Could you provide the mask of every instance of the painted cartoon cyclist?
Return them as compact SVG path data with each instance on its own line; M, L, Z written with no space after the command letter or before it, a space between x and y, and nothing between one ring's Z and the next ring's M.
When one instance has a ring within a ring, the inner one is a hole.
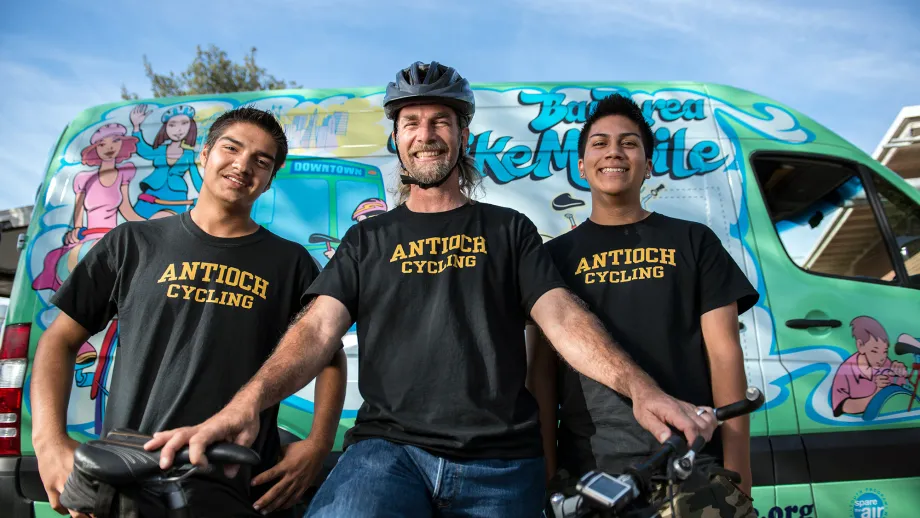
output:
M177 105L166 110L161 117L161 126L151 146L143 137L140 127L150 113L146 104L140 104L131 111L130 118L133 128L132 135L138 139L137 152L140 156L153 162L154 171L139 184L143 193L139 195L134 208L137 213L147 219L164 217L187 211L195 202L188 197L188 187L183 176L188 172L195 189L200 191L202 179L195 162L195 147L197 136L197 127L194 107L187 105Z

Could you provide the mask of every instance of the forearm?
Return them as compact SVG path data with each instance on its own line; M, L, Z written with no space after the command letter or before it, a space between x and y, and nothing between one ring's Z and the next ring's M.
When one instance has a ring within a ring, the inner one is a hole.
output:
M750 417L746 415L725 421L721 427L721 434L723 445L723 458L725 468L739 473L742 478L742 488L749 492L751 483L750 438ZM711 372L713 372L713 399L715 407L724 406L744 399L747 385L743 364L743 355L740 348L735 349L736 353L713 358Z
M535 326L527 326L527 339L528 351L530 356L527 380L527 388L537 401L546 468L547 481L555 474L557 467L556 435L558 416L557 418L558 399L556 393L556 364L555 353L544 339L539 329Z
M83 213L84 207L83 202L86 195L82 192L77 194L74 205L73 224L72 226L75 228L79 228L83 226Z
M76 352L65 344L43 337L36 350L30 388L32 404L33 441L38 449L66 438L66 415L74 369Z
M597 317L586 308L583 302L565 289L558 294L554 294L555 304L546 307L539 324L545 335L563 358L575 370L623 395L635 399L636 395L648 390L657 390L657 385L651 377L641 369L611 337Z
M314 418L309 436L315 440L319 441L328 449L332 448L337 434L339 421L344 403L347 378L347 359L343 350L338 350L333 356L332 362L323 369L316 381L315 391Z
M747 382L744 365L744 355L737 329L737 307L732 304L706 313L701 318L702 333L706 347L709 365L712 376L712 394L714 407L720 407L745 399ZM742 477L742 487L749 491L751 482L750 443L750 416L741 416L722 423L723 460L726 468L739 473Z

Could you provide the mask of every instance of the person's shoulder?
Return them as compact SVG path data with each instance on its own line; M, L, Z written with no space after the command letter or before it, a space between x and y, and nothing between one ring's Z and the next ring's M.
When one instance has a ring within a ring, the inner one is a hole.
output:
M313 257L303 244L281 236L264 227L262 231L266 233L265 241L262 241L273 248L272 254L277 258L284 260L299 261L306 261L316 266Z
M651 217L650 225L660 230L668 233L676 237L684 237L690 240L691 243L696 244L710 242L720 242L716 233L706 224L696 221L679 218L655 212Z
M482 218L486 225L494 227L507 228L517 232L522 231L528 232L535 231L537 228L529 216L522 212L510 207L482 202L476 201L473 205L473 210L477 211Z
M266 233L265 239L261 242L263 247L267 244L271 249L270 255L275 260L288 264L295 265L299 268L306 268L310 270L314 276L319 274L320 268L310 251L302 244L278 235L262 226L262 231Z
M672 230L676 232L691 232L698 231L709 228L705 225L695 221L675 217L657 212L653 212L651 216L647 220L649 224L657 227Z
M169 217L145 220L133 221L127 221L119 224L107 233L115 237L125 237L130 238L134 237L159 236L165 232L169 232L181 228L180 216L169 216Z
M512 220L520 218L529 219L525 214L513 208L484 202L476 201L472 205L475 209L488 216Z
M552 252L559 250L570 250L581 234L587 230L584 223L575 228L567 231L551 239L545 243L545 247Z

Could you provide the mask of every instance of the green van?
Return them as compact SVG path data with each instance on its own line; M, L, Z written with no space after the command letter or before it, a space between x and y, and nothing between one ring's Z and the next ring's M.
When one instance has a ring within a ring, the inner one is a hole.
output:
M761 294L758 305L738 318L749 383L763 389L768 402L751 418L755 505L761 518L845 517L908 518L920 513L920 192L860 150L802 114L756 94L717 84L641 83L476 84L477 109L468 146L485 178L483 201L511 207L529 215L547 240L584 222L591 210L588 188L577 172L578 129L596 100L615 92L633 97L652 124L656 142L652 176L642 189L646 209L703 223L712 228ZM39 337L57 313L48 300L76 263L115 222L124 222L123 199L138 209L130 217L150 217L151 179L160 173L153 160L169 146L197 155L211 122L224 110L247 103L274 112L283 123L292 150L274 185L255 205L252 217L272 231L303 244L323 266L350 225L393 207L397 162L382 108L382 87L333 90L294 90L154 99L96 106L81 113L65 128L50 157L18 267L0 354L0 494L5 516L59 516L46 504L31 440L30 366ZM68 418L68 432L81 442L98 436L119 344L117 321L82 346L75 366ZM117 160L136 172L117 192L89 197L98 163L92 160L96 132L104 126L124 136ZM313 384L284 400L278 421L287 441L306 436L312 423ZM166 189L155 193L162 216L188 209L194 202L201 177L192 165L179 182L175 174ZM336 449L363 401L357 389L357 342L353 327L344 340L349 360L349 386ZM187 132L174 144L163 128L172 117L188 117ZM142 120L131 112L142 102L150 114Z

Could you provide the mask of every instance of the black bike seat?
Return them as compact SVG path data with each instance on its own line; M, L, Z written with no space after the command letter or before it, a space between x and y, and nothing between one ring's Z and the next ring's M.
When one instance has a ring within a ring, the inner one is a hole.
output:
M159 467L160 451L145 451L143 445L153 437L132 430L116 429L100 440L93 440L78 446L74 454L74 468L91 478L115 486L131 485L164 474ZM226 442L213 444L205 450L210 465L234 464L255 465L260 461L259 455L249 448ZM173 466L177 467L189 464L189 453L187 445L175 455Z

